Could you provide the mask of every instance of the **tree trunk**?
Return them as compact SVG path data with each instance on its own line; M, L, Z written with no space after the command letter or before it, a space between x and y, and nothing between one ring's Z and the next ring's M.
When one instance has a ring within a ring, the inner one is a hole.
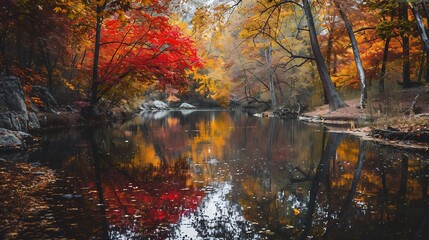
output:
M315 59L317 66L318 72L322 82L326 95L327 95L329 107L332 111L337 109L342 108L347 106L341 98L337 92L330 77L329 72L320 49L320 46L318 42L317 35L314 23L314 21L309 0L303 0L303 6L308 25L311 44L312 49Z
M426 56L426 77L425 75L426 82L429 82L429 53L427 53Z
M327 50L326 62L328 69L328 70L331 75L331 57L333 45L333 35L335 27L335 25L333 21L330 25L330 31L328 39ZM328 100L325 92L324 95L324 103L327 104L328 104ZM334 64L336 63L334 60ZM334 68L335 70L335 67Z
M426 74L425 79L426 77L426 82L429 82L429 52L426 51ZM423 2L422 0L421 5L425 13L426 20L428 21L429 19L429 10L424 0ZM426 46L423 47L426 48ZM427 33L426 34L427 36Z
M51 61L51 58L48 46L47 47L46 41L42 41L38 44L39 46L39 50L41 54L43 62L43 63L45 66L47 72L48 84L48 88L51 93L53 92L53 83L54 81L53 77L53 73L54 67Z
M266 63L269 76L269 88L271 99L272 106L270 107L273 108L273 109L277 107L277 103L276 98L274 86L274 73L271 65L272 59L271 60L272 54L272 47L270 46L266 48L264 52L265 56Z
M406 33L401 35L403 46L403 56L402 54L403 60L403 87L410 87L411 85L410 72L410 42L409 37ZM400 19L405 22L408 22L408 7L406 3L401 3L400 6Z
M382 64L380 76L379 85L379 92L380 94L384 93L385 89L385 82L384 82L386 75L387 62L388 58L389 50L389 46L391 38L392 37L387 37L385 41L385 45L384 47Z
M98 101L98 96L99 77L98 75L99 65L100 47L101 35L102 13L105 5L101 6L97 5L96 10L96 26L95 30L96 34L95 41L94 53L93 68L93 72L91 88L91 105L96 105Z
M416 24L420 33L421 39L423 43L424 48L426 52L429 52L429 41L425 28L422 18L418 10L417 6L413 3L409 3L409 5L411 9L416 20Z
M285 97L284 92L282 87L281 82L278 77L278 76L275 71L273 71L274 75L277 85L278 90L280 94L281 101L285 102L283 101L285 101Z
M329 72L331 73L331 57L333 46L333 35L335 27L335 25L336 24L332 23L330 25L330 31L328 39L327 47L327 51L326 62Z
M358 73L360 81L361 93L359 105L360 108L365 108L367 100L367 90L365 74L362 63L356 38L354 34L351 22L348 19L345 13L342 9L340 4L337 0L333 0L334 3L339 12L341 17L345 24L350 40L352 47L354 58Z
M417 81L420 82L422 78L425 66L425 54L426 52L423 48L420 56L419 64L419 68Z

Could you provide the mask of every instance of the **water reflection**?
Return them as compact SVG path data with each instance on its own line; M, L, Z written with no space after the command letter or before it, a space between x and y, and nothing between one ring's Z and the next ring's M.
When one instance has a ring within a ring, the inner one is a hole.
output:
M178 111L142 115L122 126L113 128L77 130L49 136L50 141L40 151L28 156L30 161L47 162L62 177L44 194L51 207L33 218L46 226L35 225L20 232L20 238L71 238L204 239L208 238L243 239L428 239L429 219L428 196L429 160L427 156L374 145L344 134L327 131L318 125L312 126L295 121L253 118L237 112L211 111L204 112L196 111L183 113Z

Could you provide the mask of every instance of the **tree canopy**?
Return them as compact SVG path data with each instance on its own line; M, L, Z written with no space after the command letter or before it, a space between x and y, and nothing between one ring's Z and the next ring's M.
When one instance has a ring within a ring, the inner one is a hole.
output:
M385 92L386 84L408 87L429 78L429 41L426 33L428 13L426 1L336 1L332 0L316 1L242 0L234 1L221 0L213 1L179 0L111 0L89 1L55 0L5 0L0 13L0 58L2 69L22 78L25 85L39 84L46 85L55 95L64 97L66 101L88 99L91 103L109 107L123 100L129 101L157 91L166 91L168 96L176 98L182 93L195 94L227 106L231 101L241 104L248 104L255 101L276 107L295 107L302 104L313 106L327 102L333 110L345 106L343 99L350 92L361 92L361 107L365 107L367 95L375 85L380 93Z

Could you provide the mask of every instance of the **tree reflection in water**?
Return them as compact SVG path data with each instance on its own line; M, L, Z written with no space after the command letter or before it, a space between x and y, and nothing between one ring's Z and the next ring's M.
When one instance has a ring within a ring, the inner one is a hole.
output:
M99 129L75 130L50 136L51 140L38 152L31 154L29 161L48 162L51 167L57 169L60 178L45 195L51 207L40 213L39 220L50 227L40 227L36 230L51 238L112 238L197 239L212 238L235 239L408 239L427 239L429 226L428 191L429 159L426 155L374 145L344 134L326 131L323 127L308 125L292 120L250 118L244 114L232 112L197 111L185 114L173 111L147 115L120 127ZM29 228L21 232L22 239L35 233L36 228Z

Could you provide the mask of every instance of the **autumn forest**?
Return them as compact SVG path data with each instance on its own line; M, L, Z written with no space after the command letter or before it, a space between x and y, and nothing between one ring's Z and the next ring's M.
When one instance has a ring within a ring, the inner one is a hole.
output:
M429 80L427 54L429 43L425 28L428 10L425 2L377 1L208 1L151 0L139 1L130 0L92 1L43 0L6 0L2 5L0 30L1 34L0 51L2 69L22 78L23 85L30 86L36 84L44 85L63 102L86 100L107 108L122 102L128 103L158 91L173 101L184 94L196 94L203 98L216 100L220 105L243 104L253 101L264 102L272 107L305 105L312 106L328 103L334 109L345 105L337 92L360 92L360 106L365 107L369 90L372 95L384 94L395 85L406 87Z

